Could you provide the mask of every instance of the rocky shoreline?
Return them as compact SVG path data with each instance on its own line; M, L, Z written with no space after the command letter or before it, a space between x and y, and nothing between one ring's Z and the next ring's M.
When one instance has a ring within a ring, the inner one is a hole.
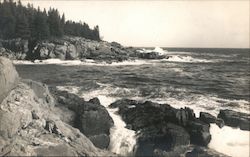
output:
M126 61L124 60L145 59L162 59L167 57L156 52L152 51L152 52L141 53L140 48L129 47L125 47L120 44L116 42L111 42L111 43L104 41L99 41L91 40L80 37L75 37L63 36L65 37L39 41L31 41L19 39L5 40L0 40L0 56L4 56L11 59L18 60L30 60L32 61L37 60L41 60L55 58L63 60L76 60L92 59L98 61L104 61L108 63Z
M48 88L45 84L30 80L25 80L20 78L10 60L0 57L0 134L0 156L69 156L116 156L120 155L109 152L108 148L110 141L110 129L114 123L107 110L96 97L88 101L86 101L78 96L64 91L60 91L52 87ZM199 117L195 116L193 110L187 107L179 109L174 108L167 104L159 104L148 101L142 102L127 99L123 99L110 104L109 108L118 108L118 113L126 123L126 127L136 131L137 135L137 142L133 154L136 156L163 156L161 157L180 156L190 157L197 156L226 156L215 151L207 147L212 137L209 130L210 123L214 123L221 127L225 125L234 127L238 127L243 130L249 130L250 115L228 110L221 110L217 118L206 112L201 112Z

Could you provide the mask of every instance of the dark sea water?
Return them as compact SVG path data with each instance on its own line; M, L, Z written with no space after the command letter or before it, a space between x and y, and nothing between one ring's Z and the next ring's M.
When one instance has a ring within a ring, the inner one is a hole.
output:
M92 61L80 62L73 61L63 62L56 60L50 60L44 64L16 64L17 70L22 78L28 78L43 82L50 86L54 86L61 90L66 90L79 95L87 99L94 97L98 97L105 106L118 99L123 98L129 98L139 100L149 100L161 103L167 103L178 108L188 106L194 110L197 116L200 111L205 111L217 115L220 109L231 109L237 111L249 113L250 81L250 54L249 49L186 49L170 48L164 53L171 58L160 60L138 60L112 64L96 63ZM121 150L115 150L115 152L121 152Z
M145 99L164 101L174 105L193 105L196 107L203 107L207 110L211 109L230 108L241 111L247 111L249 103L249 88L250 74L249 49L220 49L206 49L191 49L194 52L188 52L189 49L170 49L167 55L172 57L167 60L141 61L129 63L109 65L105 64L85 64L68 66L62 65L55 65L51 64L47 65L17 65L17 69L22 77L41 81L51 86L67 86L78 87L80 92L84 92L96 90L108 93L99 93L112 97L126 97L131 98L135 97Z

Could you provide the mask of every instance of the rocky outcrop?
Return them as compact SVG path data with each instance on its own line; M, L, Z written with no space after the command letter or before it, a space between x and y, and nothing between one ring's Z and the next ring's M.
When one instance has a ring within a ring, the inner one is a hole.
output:
M3 99L7 96L12 89L15 88L18 83L19 79L18 73L16 71L10 60L6 59L7 58L0 57L0 103L1 103Z
M58 58L63 60L86 59L91 59L109 62L114 62L140 58L141 59L162 59L166 57L156 52L143 53L137 52L137 48L129 47L125 47L120 44L116 42L96 41L83 38L79 37L73 37L65 36L61 38L57 38L46 40L36 42L38 43L33 43L34 41L29 45L27 40L16 39L10 40L0 40L0 47L5 49L0 51L0 55L5 56L12 59L26 59L33 60L37 59L40 60L52 58Z
M248 130L249 132L250 128L250 115L245 113L242 113L231 110L226 109L224 110L220 110L220 113L218 114L218 118L220 118L224 120L225 124L225 125L233 127L238 127L242 130Z
M92 141L95 146L103 149L104 148L108 148L110 141L110 137L109 139L110 131L109 133L110 128L115 124L104 106L101 105L98 99L99 98L94 98L86 102L83 98L79 98L77 95L69 93L65 91L58 91L54 89L53 93L56 98L58 102L58 105L62 105L73 111L75 114L74 120L73 120L75 125L73 125L77 128Z
M9 93L9 94L0 105L0 155L17 156L49 156L53 155L68 156L109 156L113 154L96 148L88 138L77 129L62 121L55 108L48 102L46 96L50 93L46 93L43 97L37 96L30 86L25 83L20 82L16 88ZM45 89L42 91L46 91L46 87Z
M96 148L90 140L81 132L61 119L63 112L63 116L67 115L68 110L63 110L57 106L54 99L50 93L47 86L41 83L30 80L21 80L20 82L14 67L9 60L1 57L0 60L0 69L1 91L0 95L2 100L0 104L0 156L111 156L115 155L107 151ZM105 136L101 135L91 138L99 144ZM106 142L101 144L106 145ZM90 102L97 102L96 100Z
M200 119L196 118L193 111L189 108L180 109L176 109L167 104L162 104L154 103L149 101L143 102L134 101L134 100L123 99L115 102L110 105L111 108L119 108L118 112L126 123L128 127L134 130L139 132L137 139L137 148L135 153L140 156L148 155L153 155L155 151L159 149L163 151L169 151L175 148L176 146L187 145L190 143L202 146L206 146L210 142L211 138L209 131L209 124L204 123Z
M217 118L214 116L208 113L204 112L200 112L200 120L208 124L213 123L214 123L221 128L225 125L223 119L219 118Z

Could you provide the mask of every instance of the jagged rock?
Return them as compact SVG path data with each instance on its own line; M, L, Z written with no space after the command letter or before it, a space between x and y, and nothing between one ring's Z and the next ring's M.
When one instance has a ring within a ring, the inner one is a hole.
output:
M69 156L111 156L115 155L107 151L96 148L88 138L77 129L62 121L55 108L54 103L48 96L52 96L51 95L46 86L40 83L29 80L25 80L18 82L17 86L8 93L0 104L0 156L48 156L52 155ZM98 139L98 137L94 139L101 142L95 142L98 144L106 140ZM4 73L0 77L6 78L9 74ZM11 66L7 61L7 65ZM103 145L107 145L105 142Z
M162 59L166 57L162 55L160 55L156 52L151 52L147 53L138 53L138 57L144 59Z
M154 151L158 149L162 150L169 151L178 145L187 145L190 143L205 146L210 142L211 138L209 131L209 125L203 122L196 118L194 113L192 109L185 107L187 108L176 109L167 104L162 104L154 103L149 101L143 102L133 101L135 100L122 99L113 103L108 107L114 108L118 107L119 108L118 112L126 123L128 127L134 130L139 132L137 141L138 147L137 151L138 155L145 155L147 154L152 155Z
M9 94L10 90L13 90L11 89L15 88L19 81L19 77L18 74L15 69L11 61L10 60L3 57L0 57L0 89L0 103L2 102L5 97Z
M110 131L109 133L110 128L115 124L104 106L101 105L99 100L98 98L94 98L88 101L86 101L82 98L81 98L74 94L69 93L65 91L52 90L53 93L56 98L57 102L58 100L59 105L63 105L74 112L75 112L75 127L76 127L83 133L93 141L92 141L97 147L102 148L105 146L105 148L108 148L109 141L110 141L109 137Z
M204 122L208 124L213 123L215 123L217 118L214 116L208 113L204 112L200 112L200 117L199 115L200 118L199 119Z
M220 118L217 118L214 116L208 113L204 112L200 112L200 116L199 119L204 122L208 124L212 123L216 123L216 125L218 125L221 129L224 125L224 121Z
M189 132L190 137L190 141L193 145L194 144L202 146L207 146L209 143L211 139L211 135L209 131L209 125L197 119L196 120L190 121L189 120L186 127L185 127L188 132Z
M28 40L24 40L20 38L15 38L17 39L5 40L1 40L0 38L0 42L3 47L12 51L17 52L27 53L29 51L28 48Z
M112 156L113 154L109 152L96 148L89 139L78 130L60 120L60 117L57 112L54 112L49 105L42 101L38 101L36 94L27 84L20 82L16 88L10 92L10 93L6 98L0 105L0 123L1 121L0 130L0 155L17 156L44 156L51 155L84 156ZM32 111L35 110L37 115L39 115L39 119L35 118L36 119L32 118Z
M227 125L233 127L238 127L242 130L248 130L249 132L250 128L250 115L245 113L238 112L231 110L226 109L224 110L220 110L220 113L218 114L218 118L220 118L224 120L226 126Z

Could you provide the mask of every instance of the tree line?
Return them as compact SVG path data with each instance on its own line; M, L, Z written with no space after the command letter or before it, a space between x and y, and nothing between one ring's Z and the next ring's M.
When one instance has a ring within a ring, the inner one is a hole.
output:
M26 6L21 5L21 1L15 2L12 0L3 0L3 2L0 1L0 38L4 39L8 39L19 38L31 40L41 40L48 39L52 37L61 37L64 35L80 36L89 39L96 40L100 40L99 29L98 25L91 29L88 24L80 22L75 22L70 20L65 22L65 15L60 16L60 15L57 9L51 8L47 11L39 8L35 9L31 3Z

